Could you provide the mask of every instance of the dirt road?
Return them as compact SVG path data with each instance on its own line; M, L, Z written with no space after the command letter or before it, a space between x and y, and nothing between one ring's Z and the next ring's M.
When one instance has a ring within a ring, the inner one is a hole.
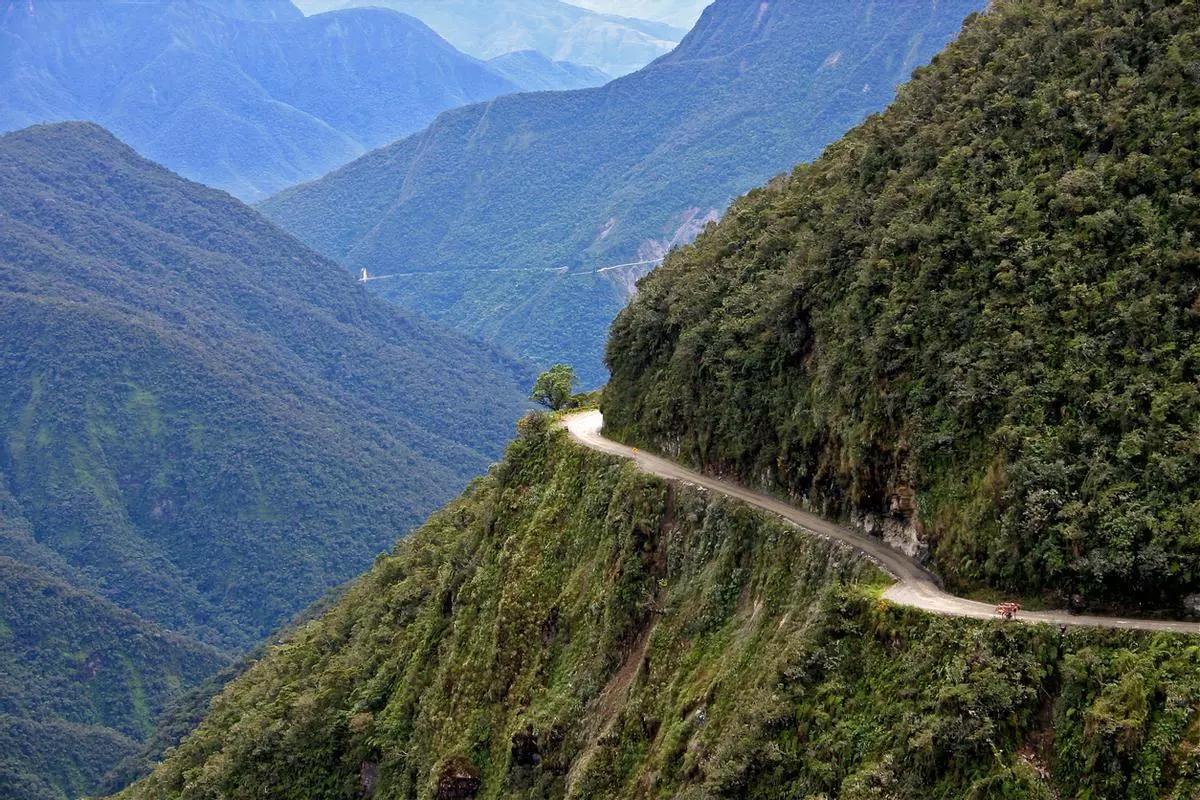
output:
M954 596L941 589L935 577L915 561L878 540L794 507L778 499L725 480L705 475L661 457L636 450L604 438L602 434L603 416L598 410L569 415L563 423L575 440L594 450L633 460L642 470L666 479L691 483L739 500L782 517L808 533L844 543L862 552L895 578L897 582L883 595L888 601L944 615L988 619L997 618L995 606ZM1165 620L1153 620L1074 614L1064 611L1022 612L1016 617L1021 622L1200 634L1200 623Z

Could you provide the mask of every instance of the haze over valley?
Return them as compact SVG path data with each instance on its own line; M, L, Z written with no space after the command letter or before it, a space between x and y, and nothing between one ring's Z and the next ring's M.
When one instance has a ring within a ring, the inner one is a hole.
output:
M629 800L927 800L1197 800L1200 774L1200 3L1178 0L0 0L0 800Z

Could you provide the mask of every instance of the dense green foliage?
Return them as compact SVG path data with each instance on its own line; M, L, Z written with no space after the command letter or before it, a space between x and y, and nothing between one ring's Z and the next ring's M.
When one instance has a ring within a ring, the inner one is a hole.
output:
M207 714L212 700L232 680L240 675L261 658L269 648L287 639L301 626L326 613L343 594L346 584L331 591L253 649L182 694L169 704L155 722L153 731L134 752L125 755L118 761L101 762L115 764L91 790L92 795L105 795L117 792L149 774L169 750L175 747L198 726Z
M557 361L575 365L585 386L600 385L607 376L601 362L605 330L628 296L620 269L596 275L587 271L656 258L674 243L686 240L739 194L800 162L817 156L825 145L892 99L895 88L945 44L982 0L907 0L884 13L868 0L762 3L757 0L719 0L675 51L635 74L592 90L516 95L442 114L427 131L365 156L322 180L283 192L260 206L268 216L318 250L353 269L402 276L371 284L385 296L549 366Z
M651 798L1039 798L1068 797L1186 800L1200 790L1200 644L1185 637L1115 634L945 619L891 607L874 600L882 576L851 553L755 512L686 486L672 486L574 444L536 417L525 423L506 460L376 565L329 612L270 653L219 696L206 722L147 780L121 795L128 800L279 798Z
M252 662L252 656L247 656L209 676L175 699L160 714L150 735L139 742L129 742L133 747L116 758L106 759L94 758L87 762L89 766L108 765L108 769L84 788L89 796L101 796L115 793L150 774L166 753L194 731L208 712L212 700L234 678L241 674ZM260 655L261 646L254 651L254 657Z
M57 719L38 719L26 717L12 717L0 714L0 796L17 800L73 800L83 796L97 786L107 766L135 752L138 746L133 740L108 727L77 725Z
M0 556L0 798L76 798L118 760L137 750L137 741L152 730L157 716L182 687L195 684L227 661L227 657L215 649L168 632L95 595L62 582L24 563Z
M84 119L102 124L145 155L190 178L254 201L302 180L311 180L363 153L420 130L441 111L526 88L510 77L458 51L417 20L383 9L354 9L307 19L287 0L156 0L152 2L35 0L0 4L0 132L39 123ZM530 68L531 88L576 86L574 79L559 83L563 70Z
M135 739L144 736L166 703L224 662L226 652L256 642L333 586L361 572L372 559L492 462L524 408L532 375L506 358L368 295L342 268L319 257L225 194L189 183L142 159L97 127L79 123L29 129L0 138L0 555L20 564L14 572L45 576L46 590L25 582L6 586L3 599L24 627L19 640L0 637L0 712L48 723L53 716L75 725L104 725ZM62 611L49 581L72 587L95 612ZM121 632L157 626L175 631L147 651ZM113 608L137 620L116 626Z
M689 462L738 474L834 513L910 514L904 498L915 496L915 524L929 543L938 572L960 587L977 584L1096 601L1171 603L1200 588L1200 334L1200 255L1197 250L1200 107L1200 8L1192 1L1004 0L969 25L963 36L903 90L896 104L831 147L821 159L737 203L722 223L643 282L640 298L615 323L609 356L614 378L605 397L606 419L615 435L669 450Z

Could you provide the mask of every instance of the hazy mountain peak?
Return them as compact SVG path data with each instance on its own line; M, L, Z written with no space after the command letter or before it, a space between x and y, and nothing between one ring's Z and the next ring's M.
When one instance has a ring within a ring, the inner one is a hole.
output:
M553 61L566 61L599 69L610 76L622 75L633 71L672 49L687 31L659 22L599 13L557 0L301 0L301 7L309 13L352 6L375 5L385 6L421 18L458 48L479 58L488 59L512 52L534 49Z
M521 87L479 61L459 52L418 19L382 9L357 9L307 18L285 0L230 2L223 0L167 0L140 4L118 0L10 5L0 20L0 95L0 131L42 122L87 118L104 124L142 152L190 177L252 199L325 172L374 147L416 131L445 109L515 91ZM538 76L538 89L554 75Z

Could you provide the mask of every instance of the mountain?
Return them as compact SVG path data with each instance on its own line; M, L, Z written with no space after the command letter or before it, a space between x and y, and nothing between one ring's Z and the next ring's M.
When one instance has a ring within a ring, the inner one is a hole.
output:
M73 123L32 128L0 137L0 559L5 583L0 613L0 715L58 728L33 749L106 730L114 735L80 749L106 757L128 755L167 702L350 576L490 464L525 406L526 371L507 358L371 296L339 266L321 258L224 193L193 184L144 159L93 124ZM57 786L66 795L81 779L62 761Z
M1200 795L1200 636L946 617L887 601L888 578L860 553L688 481L665 481L573 440L547 416L526 417L503 462L372 567L340 600L226 687L199 728L121 800L235 800L254 797L543 798L866 798L1188 800ZM1050 504L1074 488L1062 481L1086 471L1089 480L1071 499L1076 516L1115 496L1131 514L1152 512L1163 494L1131 475L1142 445L1153 449L1146 471L1178 493L1157 532L1191 524L1196 344L1182 333L1196 325L1195 170L1200 18L1192 4L1154 1L997 0L881 114L853 131L811 164L736 203L724 220L670 259L613 327L613 382L601 396L611 431L729 475L728 485L778 476L774 495L851 502L902 458L917 482L894 494L894 523L912 502L941 526L1024 492L1027 475L1052 475L1025 517L1032 526L1060 520ZM962 405L973 397L1007 405L1006 431L989 438L984 407ZM1023 443L1042 460L1012 469L993 445ZM1142 574L1126 579L1124 597L1133 601L1154 579ZM1186 546L1162 539L1159 544L1186 569ZM1053 358L1087 355L1088 362L1057 370ZM1087 454L1108 433L1120 447Z
M691 29L703 11L714 0L573 0L572 4L598 12L636 17L662 22L687 30Z
M302 12L289 0L195 0L198 4L225 16L237 19L260 22L294 22L302 16ZM155 2L155 0L125 0L126 3L135 2ZM78 2L78 0L65 0L65 2ZM19 0L12 5L20 5ZM35 12L38 6L34 6Z
M1177 607L1200 590L1200 468L1193 436L1200 419L1195 360L1200 350L1200 264L1194 244L1200 83L1180 79L1197 65L1200 16L1193 5L1123 0L1087 10L1071 2L1006 1L922 72L885 114L862 125L815 162L736 203L724 220L643 282L639 298L615 323L608 358L614 374L605 395L606 418L615 434L861 522L927 557L952 587L1045 595L1053 602Z
M739 194L800 162L816 157L825 145L892 99L895 88L951 38L978 0L903 0L883 15L874 2L769 3L752 0L719 0L675 51L635 74L594 89L564 94L521 94L445 113L426 131L369 154L321 180L286 191L260 205L266 215L319 251L353 269L399 276L372 285L391 298L541 363L572 362L588 385L602 384L604 335L611 320L628 299L634 281L673 244L689 240Z
M683 37L687 30L660 22L596 13L559 0L300 0L299 5L308 12L338 8L379 6L395 10L422 20L462 51L485 60L512 52L535 50L552 60L569 62L598 69L608 75L619 76L632 72L671 50Z
M22 562L0 556L0 797L19 799L77 797L90 790L108 767L138 750L138 741L153 731L156 717L183 686L196 684L228 661L228 654L152 625L92 592L80 590Z
M467 800L474 798L853 798L1063 798L1187 800L1200 791L1195 750L1200 699L1200 657L1195 637L950 619L892 606L878 599L883 578L868 561L836 545L688 484L665 484L611 458L581 448L544 423L529 422L501 465L379 562L333 608L252 667L217 698L203 724L147 779L119 796L124 800L237 800L254 797L404 797Z
M367 151L424 128L441 111L522 88L480 62L459 52L414 18L378 9L358 9L306 18L288 0L155 0L135 3L122 0L5 0L0 18L0 132L40 123L84 118L106 126L145 155L190 178L231 192L244 199L259 199L292 184L315 178Z
M609 81L609 76L596 68L584 67L566 61L552 61L534 49L504 54L491 59L487 63L491 69L527 91L540 91L582 89L601 85Z

